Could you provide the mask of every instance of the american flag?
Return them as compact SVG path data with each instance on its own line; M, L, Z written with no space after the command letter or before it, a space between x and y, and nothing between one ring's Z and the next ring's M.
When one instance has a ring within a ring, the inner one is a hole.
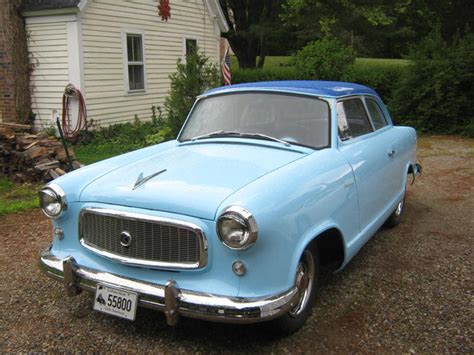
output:
M224 55L221 67L222 71L222 75L224 80L224 85L231 85L231 78L232 78L230 69L231 61L229 53L229 49L228 46Z

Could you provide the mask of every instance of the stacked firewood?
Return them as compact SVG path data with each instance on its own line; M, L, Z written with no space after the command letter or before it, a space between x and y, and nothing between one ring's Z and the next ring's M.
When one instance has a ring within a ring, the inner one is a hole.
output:
M49 181L79 167L71 147L68 148L69 154L73 162L71 168L64 148L60 141L54 138L50 138L45 134L32 134L29 126L21 125L10 125L0 124L0 172L13 180L18 182Z

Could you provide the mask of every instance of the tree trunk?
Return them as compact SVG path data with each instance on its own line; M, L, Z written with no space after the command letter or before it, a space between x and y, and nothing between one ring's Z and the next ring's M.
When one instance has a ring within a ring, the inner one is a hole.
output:
M245 55L236 56L239 64L239 68L244 69L255 69L256 67L256 63L255 56L249 56L244 53Z
M256 41L254 40L243 39L238 37L229 37L228 39L229 43L237 58L240 68L247 69L256 69L256 64L257 49Z
M260 52L258 61L257 66L259 69L263 68L265 62L266 52L266 42L262 35L260 39Z

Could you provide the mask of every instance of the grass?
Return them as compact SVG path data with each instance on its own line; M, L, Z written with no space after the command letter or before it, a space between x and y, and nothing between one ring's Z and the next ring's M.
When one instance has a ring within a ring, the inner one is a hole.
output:
M402 66L407 66L410 62L409 60L401 59L372 58L356 58L355 68L362 67L366 67L368 66L373 67ZM292 56L267 56L265 59L264 69L272 69L278 67L286 67L291 66L290 61ZM231 64L233 68L238 68L238 62L236 57L232 55L231 60Z
M20 184L12 182L3 177L0 177L0 216L12 213L15 213L38 207L38 201L37 192L40 188L40 184Z
M80 163L87 165L128 152L129 151L137 149L136 147L131 147L118 145L113 142L108 143L104 143L99 145L92 144L77 146L74 147L74 151L77 159Z
M132 123L117 124L106 127L99 127L93 131L89 131L84 141L80 144L73 146L76 157L79 162L86 165L131 151L160 142L165 138L166 132L161 117L159 121L150 121L144 122L136 121Z
M286 66L290 66L290 61L291 57L289 56L266 56L265 58L264 69L269 69L277 67ZM233 68L237 68L238 66L238 62L236 56L231 56L231 67Z
M376 67L381 66L385 67L390 66L406 66L410 64L410 61L405 59L397 59L375 58L356 58L356 61L355 66L367 66Z

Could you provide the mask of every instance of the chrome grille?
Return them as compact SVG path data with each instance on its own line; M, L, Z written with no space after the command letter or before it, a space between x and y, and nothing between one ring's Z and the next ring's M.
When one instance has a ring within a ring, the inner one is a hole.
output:
M81 244L90 250L104 256L126 264L147 267L185 269L193 269L203 267L207 261L207 247L205 238L200 228L190 223L169 219L122 212L108 209L90 209L82 210L80 221L80 238ZM123 244L122 233L127 232L131 237L131 242L129 246Z

